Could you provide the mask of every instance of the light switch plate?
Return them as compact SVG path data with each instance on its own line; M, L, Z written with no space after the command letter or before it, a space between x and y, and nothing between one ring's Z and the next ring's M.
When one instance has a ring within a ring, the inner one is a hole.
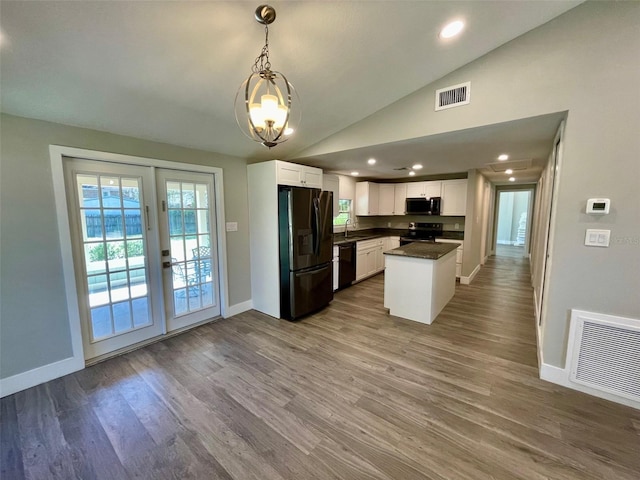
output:
M587 229L585 237L585 246L608 247L610 242L610 230L593 229Z
M226 231L229 232L233 232L238 231L238 223L236 222L226 222Z

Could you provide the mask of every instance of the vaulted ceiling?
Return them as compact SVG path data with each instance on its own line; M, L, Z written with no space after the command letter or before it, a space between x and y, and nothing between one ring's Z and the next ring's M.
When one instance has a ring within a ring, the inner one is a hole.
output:
M275 158L295 158L297 153L576 6L580 1L272 1L278 17L269 29L272 67L286 74L298 91L303 104L303 122L291 140L270 150L244 137L235 122L233 103L237 89L248 73L264 42L264 28L253 19L257 1L175 1L171 2L67 1L1 1L0 6L0 71L2 112L233 155L253 161ZM441 27L454 18L464 18L467 28L459 38L443 42L437 37ZM412 150L435 149L449 138L408 141L402 162L409 163ZM346 156L313 160L331 170L351 170ZM554 118L539 118L533 131L547 143ZM522 144L523 158L539 154L539 145L530 138L511 139ZM488 138L507 138L510 127L506 124L503 137L497 128L467 133L469 141L484 133ZM383 150L402 145L386 145ZM362 155L376 155L373 150Z

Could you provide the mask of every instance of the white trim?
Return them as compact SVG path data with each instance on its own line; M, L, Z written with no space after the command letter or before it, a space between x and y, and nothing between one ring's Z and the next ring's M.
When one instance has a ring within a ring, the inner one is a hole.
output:
M461 276L460 279L460 283L465 285L469 285L474 279L480 270L481 266L479 263L474 269L470 276Z
M541 362L539 372L540 379L594 396L628 406L636 409L640 409L640 402L629 399L595 389L573 382L569 378L569 370L547 364Z
M46 382L83 369L85 366L84 359L82 358L69 357L65 359L26 371L0 380L0 397L4 397Z
M554 156L553 161L555 165L555 173L553 176L551 186L549 229L547 233L546 245L543 249L542 256L543 261L542 268L544 275L542 280L540 314L539 324L541 324L543 329L546 323L548 298L550 290L550 284L551 271L553 264L553 248L555 237L555 229L557 213L558 195L564 147L564 138L565 120L562 120L554 138L553 145ZM555 145L559 145L556 152Z
M73 256L71 232L67 207L67 201L62 156L62 152L56 153L50 148L52 175L60 248L68 316L72 347L72 358L84 367L84 352L80 314L80 307L78 302L77 289Z
M253 308L252 299L247 301L243 302L229 306L224 317L224 318L228 318L250 310Z

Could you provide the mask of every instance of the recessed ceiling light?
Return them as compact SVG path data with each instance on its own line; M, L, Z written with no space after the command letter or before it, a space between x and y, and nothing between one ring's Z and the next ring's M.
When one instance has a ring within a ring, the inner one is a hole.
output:
M439 34L440 38L445 39L451 38L459 34L463 30L464 26L464 22L460 20L455 21L451 22L444 27Z
M504 154L502 154L498 156L498 160L501 161L503 161L508 160L509 156L510 155Z
M416 164L412 166L412 169L415 170L419 170L423 168L424 167L420 164Z
M369 165L374 165L376 163L376 159L374 158L369 158L371 159L367 159L369 160L367 161Z
M513 171L512 169L506 169L505 172L505 174L510 175L514 172Z
M351 174L353 176L358 176L359 174L360 173L356 171L352 171Z
M416 175L415 171L410 171L409 174L409 176L414 176Z
M515 182L516 178L515 180L515 177L510 177L509 180L511 182Z

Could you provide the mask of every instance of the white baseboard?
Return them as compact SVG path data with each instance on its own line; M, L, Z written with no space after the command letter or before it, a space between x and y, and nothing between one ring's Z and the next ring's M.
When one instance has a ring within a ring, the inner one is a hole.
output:
M471 274L472 275L466 276L461 276L460 279L460 283L462 284L469 285L473 280L479 271L480 271L481 265L477 265Z
M9 377L0 380L0 398L10 395L77 371L82 370L85 366L84 359L80 358L69 357L69 358L46 365ZM252 301L249 300L244 302L230 306L227 310L225 318L233 316L252 309ZM154 339L154 341L163 340L167 336L160 338ZM202 323L206 323L210 320L208 320Z
M84 360L71 357L46 365L18 374L0 380L0 397L4 397L49 381L80 370L85 367Z
M252 309L253 308L252 299L247 301L243 302L233 305L229 306L229 307L225 313L224 318L228 318Z
M601 398L631 407L640 410L640 402L615 395L582 385L571 381L569 377L569 370L543 363L540 363L539 375L541 379L555 384Z

